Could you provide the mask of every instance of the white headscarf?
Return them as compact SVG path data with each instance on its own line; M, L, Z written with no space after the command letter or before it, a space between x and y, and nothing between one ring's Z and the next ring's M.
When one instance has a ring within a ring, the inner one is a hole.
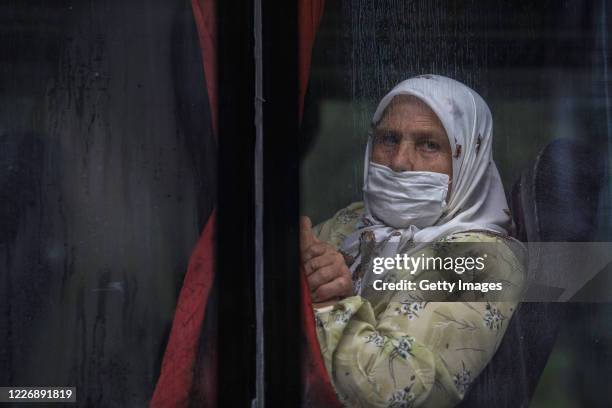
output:
M380 246L377 256L393 256L403 250L405 242L423 243L432 242L440 238L459 231L484 230L505 234L511 222L502 183L497 169L492 159L492 116L486 103L476 92L459 82L446 77L435 75L423 75L400 82L380 102L374 114L372 122L375 126L381 119L384 111L394 97L400 95L411 95L417 97L433 110L445 128L451 146L453 175L451 194L443 214L433 225L419 229L414 224L407 228L397 229L387 226L372 216L368 208L367 196L364 195L365 213L362 221L358 224L356 232L347 237L342 245L343 252L359 257L360 240L366 231ZM367 144L364 167L364 186L366 185L371 157L372 141L370 137ZM360 262L357 258L352 269Z

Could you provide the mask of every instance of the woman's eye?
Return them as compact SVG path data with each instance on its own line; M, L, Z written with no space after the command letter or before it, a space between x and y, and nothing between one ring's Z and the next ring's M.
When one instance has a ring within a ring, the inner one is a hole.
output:
M398 143L398 137L392 133L387 132L376 135L375 139L375 143L377 144L381 144L387 146L392 146Z
M433 141L427 140L419 143L419 148L424 151L427 152L435 152L439 151L440 147L440 145Z

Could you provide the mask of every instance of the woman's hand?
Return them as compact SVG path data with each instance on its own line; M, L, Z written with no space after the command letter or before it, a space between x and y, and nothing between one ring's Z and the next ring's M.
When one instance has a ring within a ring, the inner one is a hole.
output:
M341 253L332 246L326 243L320 241L314 236L310 219L307 217L301 217L300 222L300 248L302 265L306 274L309 287L311 291L313 302L319 303L327 302L352 295L352 280L350 272Z

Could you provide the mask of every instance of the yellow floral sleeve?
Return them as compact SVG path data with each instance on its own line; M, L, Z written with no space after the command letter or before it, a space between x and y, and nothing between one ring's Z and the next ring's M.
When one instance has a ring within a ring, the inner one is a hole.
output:
M488 363L496 351L517 305L516 302L466 301L460 295L451 302L433 302L413 301L413 296L407 297L405 292L395 290L391 295L375 297L354 296L340 301L331 310L315 311L318 338L325 363L339 398L348 407L451 407L459 403L473 381ZM507 246L500 257L489 263L486 272L487 280L502 279L512 283L519 291L523 280L522 259ZM353 214L362 212L362 207L355 205L336 214L333 219L316 228L320 238L336 246L340 245L342 237L349 234L356 221ZM481 232L454 234L452 240L470 242L477 241L493 242L504 247L504 239ZM338 216L344 217L343 223L338 221Z

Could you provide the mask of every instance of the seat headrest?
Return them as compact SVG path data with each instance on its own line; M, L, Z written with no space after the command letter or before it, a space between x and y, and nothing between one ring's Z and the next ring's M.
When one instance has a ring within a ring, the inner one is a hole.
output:
M597 213L600 194L604 181L604 162L602 153L591 146L569 139L555 139L540 152L533 166L525 172L514 186L510 200L518 239L529 242L587 242L592 240L596 231Z

